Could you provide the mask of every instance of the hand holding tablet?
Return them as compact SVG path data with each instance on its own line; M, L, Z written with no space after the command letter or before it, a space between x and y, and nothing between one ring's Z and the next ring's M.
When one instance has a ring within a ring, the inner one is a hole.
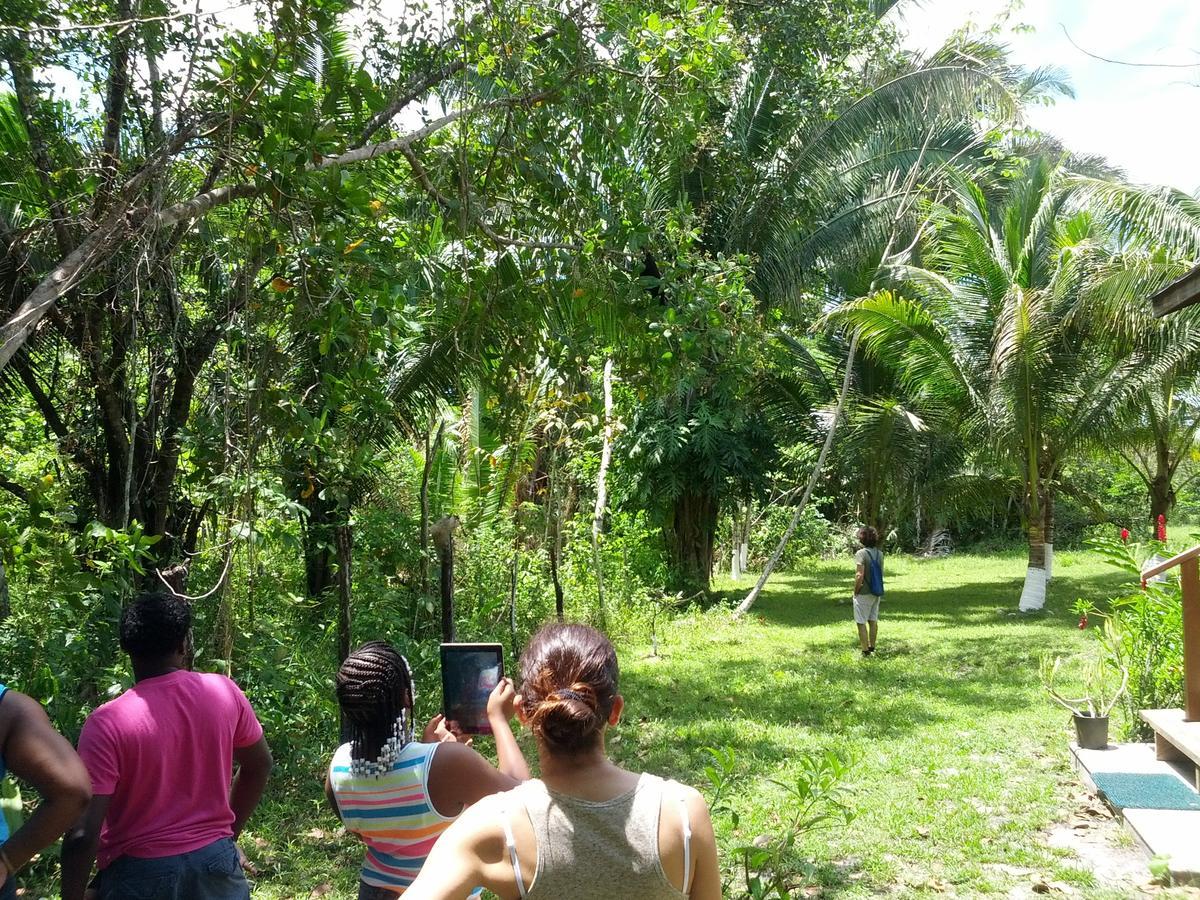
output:
M515 701L515 691L509 681L505 690L497 691L504 677L503 666L503 650L501 644L453 644L443 643L441 647L443 697L443 716L448 723L454 723L462 734L493 734L488 715L493 703L493 692L498 695L494 702L502 705L494 711L512 711Z

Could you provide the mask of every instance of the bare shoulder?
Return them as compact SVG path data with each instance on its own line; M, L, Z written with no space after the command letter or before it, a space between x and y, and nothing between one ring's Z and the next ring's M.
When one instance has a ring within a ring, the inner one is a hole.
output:
M455 824L463 823L464 828L481 831L481 833L502 832L500 824L502 814L508 812L512 804L506 794L500 793L484 797L464 811Z
M25 694L9 689L0 698L0 721L4 722L6 726L15 723L19 723L24 727L45 725L49 728L49 719L40 703Z
M483 798L463 811L446 832L444 838L447 844L461 852L469 853L484 864L502 859L505 853L505 840L501 818L509 813L508 804L504 795L492 795Z

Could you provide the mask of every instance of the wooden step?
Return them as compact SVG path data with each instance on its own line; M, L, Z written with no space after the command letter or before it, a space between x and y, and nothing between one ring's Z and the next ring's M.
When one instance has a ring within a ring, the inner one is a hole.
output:
M1195 786L1200 790L1200 721L1186 721L1184 711L1177 709L1142 710L1140 716L1155 732L1156 758L1171 762L1192 763Z

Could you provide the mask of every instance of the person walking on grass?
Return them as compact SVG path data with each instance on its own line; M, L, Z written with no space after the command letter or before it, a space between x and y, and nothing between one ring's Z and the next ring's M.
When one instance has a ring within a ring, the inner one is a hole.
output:
M33 856L57 840L85 809L91 797L91 784L86 770L71 744L54 729L41 705L30 697L0 685L0 780L9 773L33 785L41 795L41 802L27 822L11 835L5 817L0 814L0 900L12 900L17 896L15 875Z
M509 789L529 778L529 770L509 725L518 699L511 680L502 678L488 698L487 715L496 744L499 767L494 767L470 746L470 742L439 714L428 723L420 741L414 740L414 684L407 661L392 645L377 640L363 645L343 661L336 678L337 699L351 739L336 751L326 778L326 797L348 831L359 837L366 846L360 877L358 900L390 900L401 895L417 875L436 839L462 811L485 796Z
M521 698L516 711L521 722L531 728L537 742L542 777L483 800L466 811L437 842L418 878L404 895L404 900L459 900L479 884L503 900L565 898L576 900L677 900L717 900L722 895L715 839L706 801L694 789L644 773L628 772L610 761L605 750L605 731L620 720L625 702L618 692L618 664L613 646L603 634L587 626L554 623L541 629L521 656Z
M883 579L883 554L878 548L879 539L877 530L868 526L858 530L857 537L862 547L855 553L856 570L853 597L853 609L862 655L868 657L874 654L876 646L879 606L884 592Z
M226 676L191 672L191 608L186 600L173 595L148 593L140 595L121 613L120 645L130 656L135 684L118 698L97 708L86 720L79 741L79 753L91 776L95 795L83 817L64 840L62 855L62 900L97 896L99 900L248 900L250 894L236 840L260 800L272 768L272 758L260 724L242 691ZM94 892L87 885L94 857L100 870Z

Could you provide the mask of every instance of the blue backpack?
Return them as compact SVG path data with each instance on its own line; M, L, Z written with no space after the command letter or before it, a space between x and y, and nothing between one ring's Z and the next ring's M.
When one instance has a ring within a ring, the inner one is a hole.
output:
M867 589L873 595L882 597L884 593L884 585L882 565L882 556L880 550L873 548L864 548L867 552L867 563L864 582Z

